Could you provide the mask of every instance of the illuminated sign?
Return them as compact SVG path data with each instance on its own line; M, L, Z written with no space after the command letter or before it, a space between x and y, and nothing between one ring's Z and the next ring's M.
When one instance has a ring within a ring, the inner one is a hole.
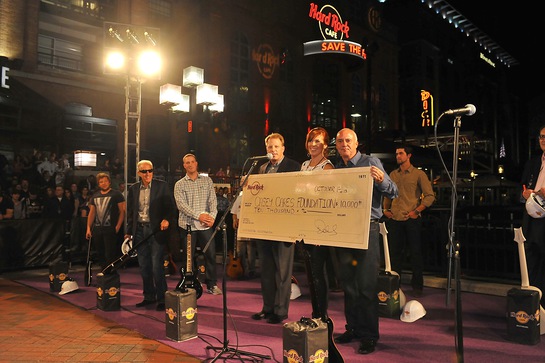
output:
M360 44L354 42L338 40L325 40L321 41L312 41L304 43L304 55L320 54L329 53L339 53L351 55L364 59L367 57L365 50Z
M7 82L9 78L9 77L7 74L10 69L7 67L2 67L1 69L0 80L0 84L2 88L4 88L9 89L10 87L8 83Z
M319 29L324 40L309 41L304 43L304 55L335 53L345 54L358 57L362 59L366 59L365 49L359 44L354 42L343 40L344 38L348 39L350 28L348 21L343 21L339 12L332 5L324 5L319 10L317 4L311 3L308 17L318 22Z
M433 97L429 91L421 90L422 111L421 115L422 119L422 127L434 126L433 105Z
M257 50L252 50L252 59L257 65L259 71L262 76L267 79L271 79L273 77L275 70L279 65L279 54L275 54L272 48L269 44L260 44Z

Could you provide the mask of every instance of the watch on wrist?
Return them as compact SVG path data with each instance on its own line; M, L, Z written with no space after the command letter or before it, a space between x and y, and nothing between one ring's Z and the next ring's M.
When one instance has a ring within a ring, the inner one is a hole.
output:
M415 209L414 212L416 215L420 215L421 213L419 210Z

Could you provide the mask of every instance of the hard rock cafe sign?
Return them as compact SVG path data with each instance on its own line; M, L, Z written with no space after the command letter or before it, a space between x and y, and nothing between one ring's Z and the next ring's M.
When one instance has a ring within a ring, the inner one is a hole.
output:
M271 79L279 65L279 54L274 52L272 47L268 44L260 44L257 49L252 50L252 59L257 65L259 71L262 76L267 79Z
M350 27L347 21L343 21L339 12L332 5L325 5L319 8L317 4L311 3L308 16L316 21L324 40L317 40L304 43L304 55L322 54L329 53L340 53L358 57L362 59L366 59L365 49L358 43L342 39L349 38Z

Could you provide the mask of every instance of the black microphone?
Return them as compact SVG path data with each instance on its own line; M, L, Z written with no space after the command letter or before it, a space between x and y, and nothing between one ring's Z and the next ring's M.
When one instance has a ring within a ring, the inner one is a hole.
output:
M476 107L472 104L467 104L463 107L465 108L456 109L452 109L445 111L446 116L447 115L465 115L470 116L476 113Z
M256 156L248 158L248 160L262 160L266 159L268 160L272 159L273 155L271 153L267 153L269 154L261 156Z

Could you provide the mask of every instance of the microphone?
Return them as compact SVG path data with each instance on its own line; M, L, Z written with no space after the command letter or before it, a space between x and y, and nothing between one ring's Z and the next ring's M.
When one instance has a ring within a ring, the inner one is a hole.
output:
M472 104L467 104L462 108L456 109L452 109L445 111L446 116L447 115L465 115L470 116L476 113L476 107Z
M271 153L267 153L269 154L261 156L256 156L248 158L248 160L263 160L267 159L268 160L272 159L273 155Z

